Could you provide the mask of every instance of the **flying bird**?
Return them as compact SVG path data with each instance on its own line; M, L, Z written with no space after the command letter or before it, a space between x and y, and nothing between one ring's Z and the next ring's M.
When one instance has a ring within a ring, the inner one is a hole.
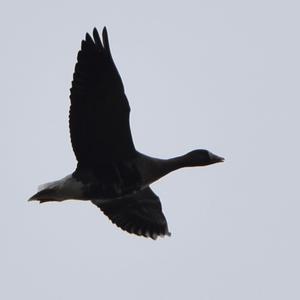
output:
M153 192L150 186L155 181L173 171L185 167L204 166L224 161L224 159L206 150L194 150L184 155L169 159L162 159L150 157L137 151L134 145L129 124L130 107L126 96L121 78L113 60L110 49L107 31L104 26L101 41L97 28L93 29L93 38L87 33L78 53L70 94L70 104L69 123L71 142L77 161L77 166L74 172L60 180L44 184L39 189L39 191L28 200L36 200L42 203L50 201L63 201L68 199L89 200L98 207L116 225L127 232L154 239L160 236L170 235L167 222L158 196Z

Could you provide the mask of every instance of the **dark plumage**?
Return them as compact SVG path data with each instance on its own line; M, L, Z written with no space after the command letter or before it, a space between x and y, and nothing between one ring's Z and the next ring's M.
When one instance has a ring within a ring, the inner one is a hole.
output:
M77 61L73 78L70 98L71 102L69 121L71 140L74 152L78 162L76 170L70 175L60 180L43 185L39 192L29 199L42 202L55 201L61 201L69 199L90 200L115 224L128 232L153 238L170 234L168 229L167 222L163 213L159 199L150 188L149 185L170 172L183 167L203 166L223 161L223 158L217 156L206 150L195 150L185 155L166 160L149 157L136 151L132 138L129 123L130 107L124 91L123 83L111 56L106 28L104 27L101 40L95 28L93 32L93 39L88 33L81 44L81 49L78 54Z

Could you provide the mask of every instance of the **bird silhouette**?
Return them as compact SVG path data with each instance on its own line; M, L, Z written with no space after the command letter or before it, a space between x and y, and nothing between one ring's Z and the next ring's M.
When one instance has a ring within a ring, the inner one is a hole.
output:
M151 190L150 185L163 176L175 170L185 167L204 166L224 161L224 159L204 149L192 151L184 155L169 159L162 159L150 157L137 151L134 145L129 124L130 107L124 89L123 83L113 60L110 49L107 31L104 26L101 40L96 27L93 31L93 38L87 33L77 57L70 95L71 103L69 117L70 136L72 145L77 161L76 171L62 179L42 185L37 193L31 197L29 201L36 200L42 203L52 201L63 201L68 199L89 200L94 204L115 224L127 232L155 239L159 236L170 235L167 222L158 196Z

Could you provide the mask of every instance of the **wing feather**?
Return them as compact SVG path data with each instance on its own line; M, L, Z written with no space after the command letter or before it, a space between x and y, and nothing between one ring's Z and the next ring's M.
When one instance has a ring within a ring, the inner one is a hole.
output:
M103 45L96 28L93 31L93 38L87 33L85 38L82 42L80 51L78 53L73 78L70 98L71 102L69 121L71 140L74 152L79 164L88 166L105 164L116 161L125 160L133 157L136 153L130 130L129 119L130 107L124 91L123 83L111 56L109 46L106 28L103 31Z
M160 201L157 195L148 187L132 195L117 199L107 200L93 200L92 202L101 209L101 210L112 222L125 231L154 239L158 236L170 235L166 219L163 213Z

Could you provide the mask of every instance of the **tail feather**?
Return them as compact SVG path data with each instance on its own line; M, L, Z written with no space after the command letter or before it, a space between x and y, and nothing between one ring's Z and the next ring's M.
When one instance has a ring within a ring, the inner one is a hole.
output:
M59 199L57 196L57 189L52 188L48 189L47 188L39 191L31 197L28 201L38 201L41 203L52 201L62 201L62 199Z
M38 192L29 199L29 201L40 201L40 203L51 201L61 201L69 199L82 199L83 193L82 195L82 190L83 184L71 176L73 175L69 175L59 180L43 184L38 187Z

